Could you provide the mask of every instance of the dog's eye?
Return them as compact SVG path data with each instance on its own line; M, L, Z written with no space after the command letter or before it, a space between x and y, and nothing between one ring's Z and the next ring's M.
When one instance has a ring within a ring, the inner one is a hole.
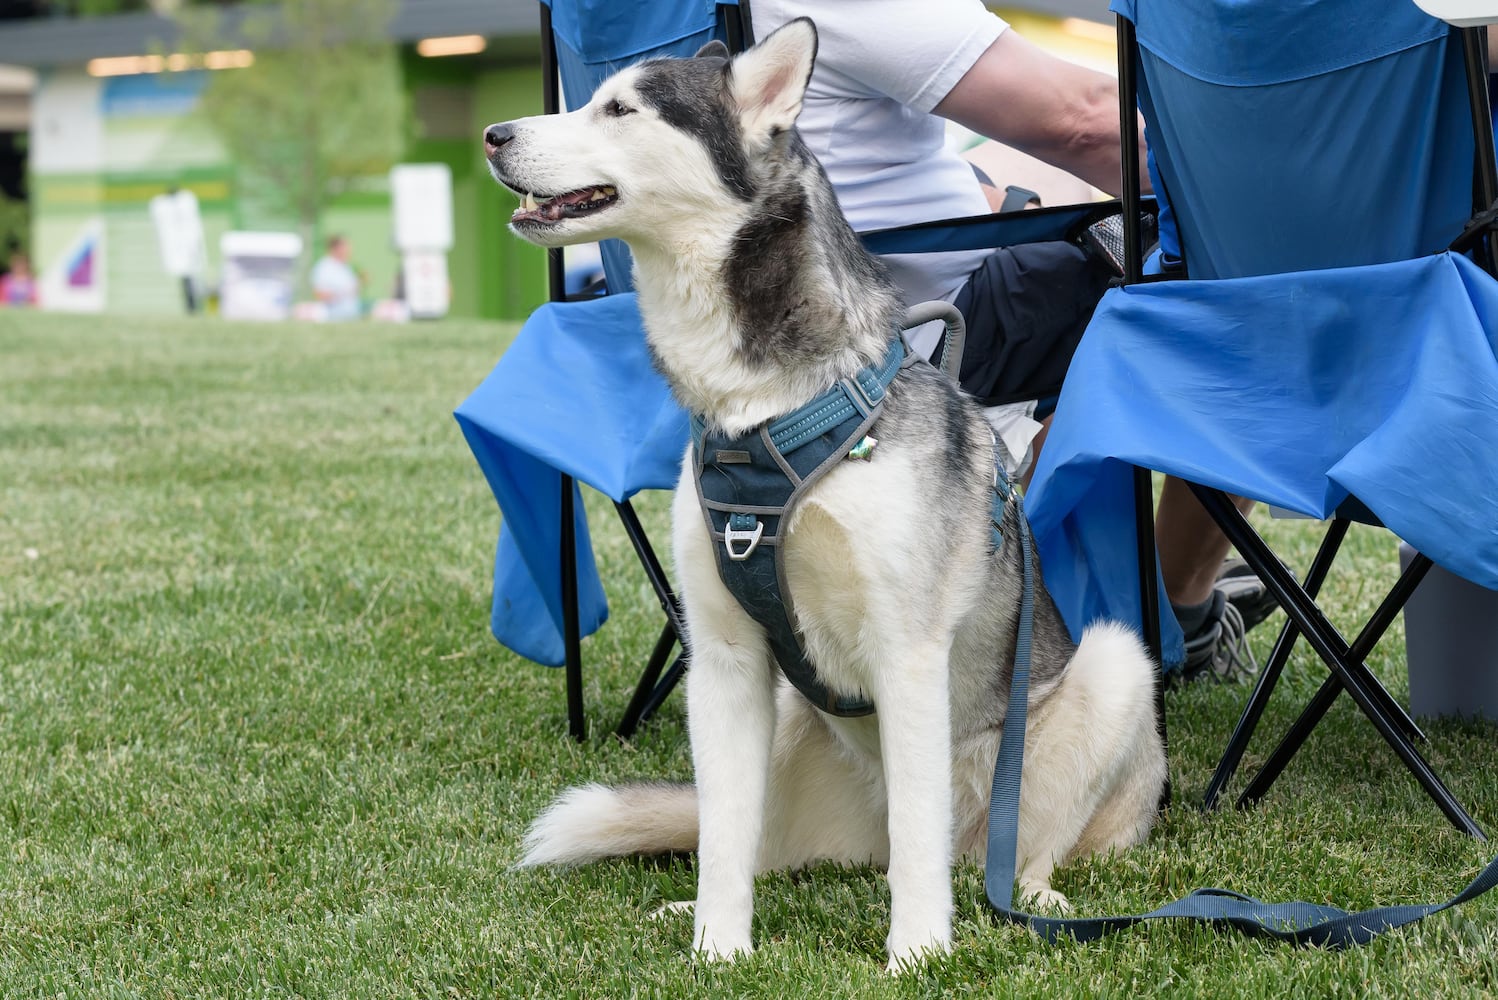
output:
M634 109L626 106L616 99L610 101L604 106L603 110L605 114L611 117L622 117L634 113Z

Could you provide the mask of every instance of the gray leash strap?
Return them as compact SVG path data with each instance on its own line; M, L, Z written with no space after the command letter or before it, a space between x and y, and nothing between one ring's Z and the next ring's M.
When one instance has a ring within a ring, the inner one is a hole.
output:
M1498 885L1498 858L1493 859L1456 897L1439 904L1389 906L1351 912L1331 906L1304 902L1268 903L1225 889L1201 888L1176 901L1144 914L1082 918L1053 918L1024 913L1013 908L1019 802L1028 701L1034 602L1031 535L1021 506L1018 519L1023 562L1021 607L1009 698L992 787L984 882L986 900L998 916L1025 925L1052 944L1065 935L1083 943L1149 920L1177 918L1233 927L1247 934L1299 944L1337 948L1365 944L1381 934L1473 899Z

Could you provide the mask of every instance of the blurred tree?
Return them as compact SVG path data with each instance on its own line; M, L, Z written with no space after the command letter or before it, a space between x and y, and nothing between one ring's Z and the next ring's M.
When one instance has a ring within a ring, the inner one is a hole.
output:
M177 16L183 28L182 50L202 52L247 44L255 54L249 68L213 72L198 107L242 173L263 188L257 193L271 208L294 218L308 247L327 204L363 179L384 175L405 151L409 113L397 52L385 33L394 11L392 0L287 0L249 13L237 33L242 42L228 40L218 11L185 7Z

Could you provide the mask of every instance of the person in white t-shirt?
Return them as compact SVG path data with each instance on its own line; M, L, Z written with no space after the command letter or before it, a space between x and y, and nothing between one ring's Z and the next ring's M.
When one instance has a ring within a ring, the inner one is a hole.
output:
M362 280L350 262L352 250L349 240L342 235L334 235L327 240L325 254L315 263L309 280L315 298L326 306L328 320L346 320L359 318L362 314L361 292Z
M1120 192L1122 168L1116 79L1049 54L1023 38L977 0L752 0L752 27L759 38L796 17L811 17L819 32L816 62L797 127L822 164L854 229L860 232L988 213L993 199L971 166L947 141L947 120L1030 154L1114 195ZM1039 448L1051 399L1026 398L1026 388L1041 385L1053 394L1106 281L1079 245L1060 243L1002 250L886 256L885 260L910 303L939 299L957 304L969 326L962 384L989 405L985 410L1009 453L1020 457ZM1182 484L1168 479L1157 532L1166 590L1187 634L1187 671L1230 672L1243 629L1260 621L1275 605L1261 582L1234 566L1229 585L1219 578L1229 545ZM911 345L929 356L940 341L939 327L916 332ZM970 367L987 366L983 376L970 385Z
M1113 78L1047 54L1018 35L976 0L753 0L754 33L761 38L794 17L811 16L818 30L818 54L797 128L827 172L850 224L859 232L989 213L990 199L973 168L947 141L947 119L1062 168L1101 190L1117 193L1120 184L1117 88ZM884 258L910 303L936 299L957 303L970 323L969 351L1001 354L1009 383L1041 381L1057 385L1075 344L1038 341L1026 330L993 329L1002 278L991 250L891 256ZM981 386L976 395L1005 404L1005 425L1017 419L1020 430L1002 436L1022 456L1037 430L1034 401L1015 396L1019 385ZM931 328L913 337L915 348L930 355L940 334ZM1084 306L1089 314L1101 287Z

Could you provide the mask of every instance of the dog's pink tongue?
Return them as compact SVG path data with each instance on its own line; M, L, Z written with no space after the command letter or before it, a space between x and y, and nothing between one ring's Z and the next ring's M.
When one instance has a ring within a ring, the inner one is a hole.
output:
M559 221L563 216L565 207L585 203L592 199L592 189L567 193L554 198L539 210L542 217L548 221Z

